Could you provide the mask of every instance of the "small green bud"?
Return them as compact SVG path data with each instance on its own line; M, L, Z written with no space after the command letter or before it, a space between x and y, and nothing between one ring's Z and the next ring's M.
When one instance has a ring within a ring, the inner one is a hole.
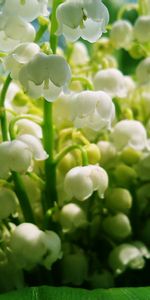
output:
M84 146L84 147L87 152L89 164L93 164L93 165L99 162L101 157L101 154L99 148L96 144L92 143L90 144Z
M69 153L63 157L59 163L58 166L59 169L62 174L66 174L68 171L77 165L76 162L74 155L71 153Z
M136 150L132 148L126 148L122 151L121 156L121 160L122 158L123 162L129 165L131 165L136 164L139 160L141 156L141 152Z
M115 239L120 240L122 240L126 238L130 235L131 235L132 230L131 225L129 219L126 215L122 213L119 213L113 216L109 216L104 219L103 224L104 231L110 236Z
M123 164L119 164L116 168L114 174L117 181L117 184L121 186L122 187L128 188L129 187L134 183L137 177L137 175L136 171L132 168L128 166L127 165L122 163Z
M106 195L106 204L107 208L111 210L113 212L117 212L128 213L128 212L132 205L132 197L130 193L127 189L119 188L112 188L114 189L110 189Z

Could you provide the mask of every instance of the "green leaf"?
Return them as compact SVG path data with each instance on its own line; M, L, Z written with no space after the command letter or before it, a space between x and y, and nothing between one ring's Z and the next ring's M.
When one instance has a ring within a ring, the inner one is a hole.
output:
M43 286L41 287L37 287L27 288L20 290L16 292L11 292L6 294L0 295L0 300L150 300L150 287L138 288L117 288L105 290L103 289L98 289L91 291L86 290L78 288L56 287L47 287Z

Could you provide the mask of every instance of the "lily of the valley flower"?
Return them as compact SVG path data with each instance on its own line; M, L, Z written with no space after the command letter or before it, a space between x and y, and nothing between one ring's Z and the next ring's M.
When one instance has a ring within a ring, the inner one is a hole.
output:
M111 126L112 120L114 119L115 111L114 105L109 95L104 92L100 91L84 91L74 95L70 101L71 118L74 123L75 127L80 128L86 128L84 127L90 128L96 131L98 131L104 129L104 128L109 129Z
M1 164L0 173L0 178L4 178L7 179L10 174L11 171L15 171L20 173L24 173L31 169L32 159L39 160L43 160L47 159L48 155L47 154L44 150L40 141L35 137L31 135L25 135L19 136L18 139L11 141L7 141L0 144L0 166Z
M101 70L97 72L95 76L93 81L95 89L96 90L98 91L99 90L103 91L107 93L112 97L116 97L123 98L127 95L127 89L124 77L122 73L118 70L114 68L110 68L102 70Z
M31 22L38 17L42 15L46 17L49 13L47 9L48 0L27 0L23 1L17 0L11 0L11 6L10 4L10 0L5 0L5 2L2 8L3 11L7 14L18 16L19 16L28 21L29 22Z
M114 47L119 49L120 48L128 49L130 46L133 39L133 29L132 25L129 21L125 20L119 20L113 23L110 35L110 40Z
M42 96L48 101L52 101L57 98L63 89L65 89L71 78L71 73L70 68L66 61L63 57L56 55L47 55L43 53L38 53L25 65L21 69L19 73L19 79L25 90L30 96L34 98L38 98Z
M16 196L14 192L8 188L2 187L0 190L0 219L4 219L8 217L12 214L16 212L17 210L18 201Z
M111 136L113 143L118 150L120 151L126 148L130 147L136 150L142 150L148 146L147 139L146 129L144 127L139 121L133 120L123 120L119 122L114 126Z
M40 48L37 44L33 43L23 43L19 45L4 59L4 67L6 70L6 71L10 72L11 77L16 80L18 79L18 75L22 67L30 61L33 56L37 54L40 50Z
M63 34L69 40L73 42L77 40L81 37L86 40L92 43L99 39L104 31L109 20L109 14L107 9L105 5L99 0L67 0L66 2L58 6L57 10L57 14L58 28L57 33L58 35Z
M150 57L148 57L146 58L140 62L138 66L137 65L136 73L137 79L139 84L144 85L150 85Z
M64 205L60 212L60 220L61 226L62 226L64 231L72 231L76 229L76 228L80 228L85 226L87 224L87 220L86 215L84 211L81 207L74 203L71 203Z
M14 48L21 43L27 42L31 42L34 40L35 36L35 30L33 26L29 23L18 16L3 14L2 12L0 15L0 50L5 52L10 51Z
M150 15L148 16L142 16L138 17L134 25L134 35L137 40L142 43L149 42L150 38Z
M36 225L29 223L23 223L18 225L12 233L10 244L11 249L19 267L25 269L32 269L36 264L40 264L44 265L48 269L50 269L52 264L58 259L62 257L61 246L61 242L59 236L55 232L51 231L47 231L45 232L39 229Z
M65 177L64 186L65 190L68 195L68 196L71 200L74 196L77 200L83 201L87 199L92 195L94 191L98 192L99 197L103 197L104 193L108 186L108 176L105 170L102 168L96 165L90 165L88 166L74 167L67 173Z

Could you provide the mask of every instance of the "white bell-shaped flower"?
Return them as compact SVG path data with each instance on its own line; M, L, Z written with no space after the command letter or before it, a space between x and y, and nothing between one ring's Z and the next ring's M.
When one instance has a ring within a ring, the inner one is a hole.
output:
M16 196L14 192L8 188L2 187L0 190L0 219L4 219L8 217L12 214L16 212L17 210L18 201Z
M87 48L83 43L78 41L79 42L74 43L73 46L73 47L70 58L71 63L73 63L75 65L82 65L88 63L89 59L89 56Z
M127 267L134 269L142 269L144 266L144 260L142 255L138 248L136 246L129 244L121 244L113 249L110 254L109 257L109 264L110 266L116 274L120 274L125 271Z
M24 0L26 1L18 0L11 0L11 6L10 4L10 0L5 0L5 2L2 8L5 13L12 15L19 16L26 20L30 22L42 15L46 17L49 13L47 9L48 0Z
M99 0L68 0L65 2L58 6L56 14L57 19L58 23L58 28L57 33L58 35L63 34L69 40L73 42L77 40L81 37L86 40L92 43L98 40L101 36L103 32L105 32L106 25L108 24L109 18L109 14L107 9L105 5Z
M53 231L46 231L42 238L43 243L46 249L46 252L41 261L41 264L45 266L47 269L51 269L52 264L57 260L62 258L61 243L61 241L58 235Z
M43 264L49 269L53 263L59 258L61 253L62 256L61 249L61 242L59 237L56 233L52 231L48 231L44 232L35 225L30 223L22 223L16 227L12 234L10 242L10 246L17 263L19 267L26 269L31 269L37 264Z
M93 193L95 191L99 192L98 193L99 197L103 197L104 193L108 186L108 176L105 170L102 168L98 166L94 165L90 165L88 166L74 167L67 173L65 177L64 186L65 190L68 195L69 199L75 198L78 200L83 201L90 197Z
M47 55L43 53L39 53L33 57L27 64L22 67L19 73L19 79L25 90L30 96L34 98L38 98L42 96L48 101L52 101L57 98L63 89L65 89L71 78L71 73L70 68L66 61L63 57L56 55Z
M139 151L142 150L147 147L147 137L146 130L143 125L139 121L133 120L122 120L115 125L111 134L111 137L112 141L116 148L120 151L124 149L129 147Z
M124 77L121 71L118 70L114 68L109 68L107 69L101 70L97 72L95 76L93 81L95 89L96 90L98 91L99 90L103 91L107 93L112 97L117 97L122 98L126 97L127 94L127 90Z
M150 85L150 57L148 57L146 58L140 62L138 66L137 67L136 72L136 76L139 83L139 84L146 85Z
M47 159L48 155L47 154L44 150L40 140L33 136L34 135L25 134L20 136L16 139L17 140L2 142L0 145L0 162L1 166L0 171L0 178L8 178L8 175L9 177L11 171L15 171L20 173L24 173L31 170L31 164L33 159L38 161L39 160L43 160Z
M114 22L112 26L112 28L110 34L110 40L113 46L117 49L121 48L128 49L130 46L133 39L133 29L132 25L129 21L125 20L119 20L115 22Z
M111 126L112 120L114 119L115 111L114 105L109 95L104 92L100 91L83 91L79 93L74 95L70 101L70 106L71 118L74 123L75 127L80 128L90 128L96 131L98 131L104 129L109 129Z
M149 42L150 38L150 14L149 16L145 16L145 15L143 16L139 16L136 20L135 24L134 25L134 36L138 41L142 43Z
M0 178L2 178L7 179L10 174L10 171L14 171L22 173L26 172L29 168L31 164L32 158L32 154L28 146L24 143L18 140L19 141L16 140L12 141L7 141L0 144L0 166L1 164L0 173Z
M29 134L24 134L17 137L17 141L18 140L26 144L29 148L32 154L34 159L38 161L47 159L48 158L48 154L46 153L40 140L34 136Z
M63 206L60 212L59 219L60 223L62 227L65 232L69 231L73 231L74 230L77 228L79 228L83 227L87 224L87 220L86 215L84 211L81 207L74 203L70 203Z
M4 67L6 70L6 71L10 72L11 77L16 80L18 79L18 75L21 68L30 61L32 57L33 57L40 51L40 47L37 44L33 43L22 43L13 50L9 55L5 57L4 62Z
M31 42L34 40L35 36L35 30L33 26L32 25L21 18L17 16L8 15L6 14L0 13L0 50L3 51L12 51L13 47L14 48L21 43L27 42Z

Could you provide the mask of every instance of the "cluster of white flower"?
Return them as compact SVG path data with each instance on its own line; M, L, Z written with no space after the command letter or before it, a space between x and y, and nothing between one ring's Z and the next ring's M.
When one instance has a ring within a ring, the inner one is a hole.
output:
M38 0L10 0L0 1L0 59L1 69L0 88L1 92L0 101L0 233L1 240L0 249L0 273L4 273L9 284L8 290L24 286L23 272L30 273L37 268L42 272L45 267L47 274L60 271L59 276L54 276L54 284L80 286L86 282L92 288L115 286L115 278L128 269L142 269L145 265L145 259L150 258L148 247L150 243L149 230L150 225L148 195L150 187L150 66L149 46L150 32L150 21L149 0L146 0L135 7L137 16L134 24L123 16L124 6L119 12L117 20L110 25L108 7L100 0L68 0L64 1ZM123 57L124 52L132 60L138 60L129 66ZM65 47L62 41L59 37L63 35L65 40ZM2 278L0 274L0 292ZM103 253L106 247L106 258ZM55 261L58 265L55 272ZM59 41L62 48L57 47ZM106 37L101 38L104 32ZM47 35L51 36L45 41Z

